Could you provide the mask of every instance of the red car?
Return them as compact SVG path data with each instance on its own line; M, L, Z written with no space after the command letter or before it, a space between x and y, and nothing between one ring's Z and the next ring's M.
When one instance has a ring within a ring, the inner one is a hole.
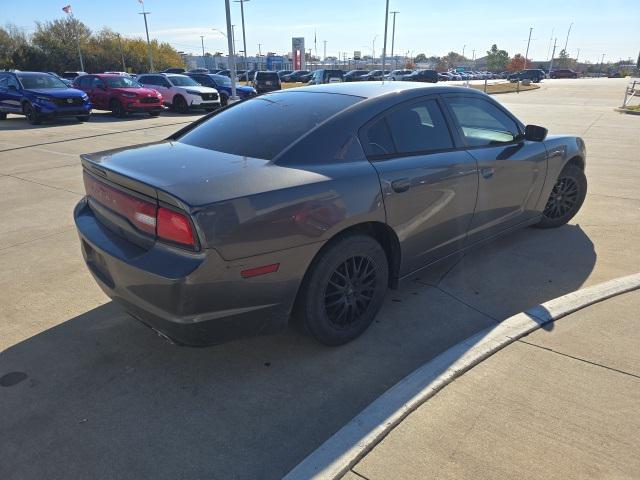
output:
M157 116L164 109L162 95L156 90L144 87L130 77L116 74L91 74L77 77L74 81L74 87L87 93L95 109L110 110L116 117L124 117L127 113L136 112L147 113L152 116Z
M578 73L572 70L568 69L559 69L555 70L550 71L550 78L554 79L555 78L578 78Z

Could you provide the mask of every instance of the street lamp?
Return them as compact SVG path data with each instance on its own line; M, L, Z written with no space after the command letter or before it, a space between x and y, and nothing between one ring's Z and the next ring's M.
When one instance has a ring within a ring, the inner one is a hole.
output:
M382 58L382 70L384 76L385 62L386 53L387 35L388 19L389 15L389 0L386 0L385 20L384 35L383 47Z
M145 10L144 1L141 1L142 8L142 12L139 12L139 14L143 15L144 19L146 35L148 50L148 57L150 69L150 73L154 71L152 52L151 48L149 34L148 29L147 16L152 12L148 12Z
M396 14L401 13L398 11L392 11L391 14L393 14L392 38L391 56L394 58L394 68L398 69L397 68L397 61L394 56L395 33L395 28ZM383 74L384 76L384 72L383 70Z
M245 31L244 10L243 5L246 1L247 2L251 0L234 0L235 3L240 3L241 9L242 32L243 37L244 57L244 67L246 71L248 68L247 64L246 41ZM234 47L235 49L235 44Z

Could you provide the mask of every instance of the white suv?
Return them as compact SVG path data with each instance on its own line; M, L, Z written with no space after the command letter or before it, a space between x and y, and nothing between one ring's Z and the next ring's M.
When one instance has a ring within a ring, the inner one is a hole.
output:
M165 104L177 112L182 113L186 113L191 109L204 109L208 111L214 110L220 107L220 98L216 89L200 85L194 80L186 75L178 74L153 73L151 74L142 74L137 76L137 81L146 87L155 89L161 93L164 100Z

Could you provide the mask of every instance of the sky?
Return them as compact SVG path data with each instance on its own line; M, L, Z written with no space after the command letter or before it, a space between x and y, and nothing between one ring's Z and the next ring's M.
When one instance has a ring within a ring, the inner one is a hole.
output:
M568 52L574 59L580 48L579 59L599 63L604 53L606 61L632 58L635 64L640 46L640 17L639 0L537 0L533 1L495 0L491 1L471 0L436 1L428 0L390 0L390 11L398 11L396 18L395 54L443 55L453 50L471 57L474 49L476 57L484 56L493 43L510 54L525 53L530 28L533 28L528 58L535 60L547 60L552 36L557 37L558 53L564 46L569 27L573 22L567 48ZM369 56L374 48L376 55L380 55L383 45L385 0L251 0L244 3L247 49L249 55L257 55L260 43L262 52L286 53L291 51L291 36L305 36L306 49L314 48L314 31L317 39L317 53L322 57L325 39L327 43L327 55L337 56L339 52L347 52L349 58L356 49ZM226 30L224 0L145 0L151 37L171 44L178 50L196 54L202 52L200 35L204 35L205 52L227 51L225 37L212 29ZM63 18L62 6L71 4L74 15L95 31L107 26L125 36L144 37L144 25L139 0L0 0L0 25L12 23L32 33L36 22ZM231 2L232 23L236 24L236 50L242 50L242 35L239 3ZM391 54L391 24L390 20L387 51Z

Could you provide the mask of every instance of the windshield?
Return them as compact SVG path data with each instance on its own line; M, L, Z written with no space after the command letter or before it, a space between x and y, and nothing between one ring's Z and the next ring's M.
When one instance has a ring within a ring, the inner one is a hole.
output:
M68 88L66 84L56 77L48 74L42 74L40 75L17 75L20 81L25 89L64 89Z
M362 100L361 97L323 93L291 92L282 92L261 96L238 104L217 114L180 137L179 142L198 147L236 155L271 160L288 146L331 116ZM250 131L251 138L247 141L247 135Z
M217 85L222 86L231 86L231 80L229 77L222 75L213 75L211 76Z
M187 76L177 75L173 75L167 77L171 83L175 86L200 86L196 81L191 78Z
M116 88L139 88L143 87L136 81L130 78L122 76L123 77L105 77L105 80L109 87Z

